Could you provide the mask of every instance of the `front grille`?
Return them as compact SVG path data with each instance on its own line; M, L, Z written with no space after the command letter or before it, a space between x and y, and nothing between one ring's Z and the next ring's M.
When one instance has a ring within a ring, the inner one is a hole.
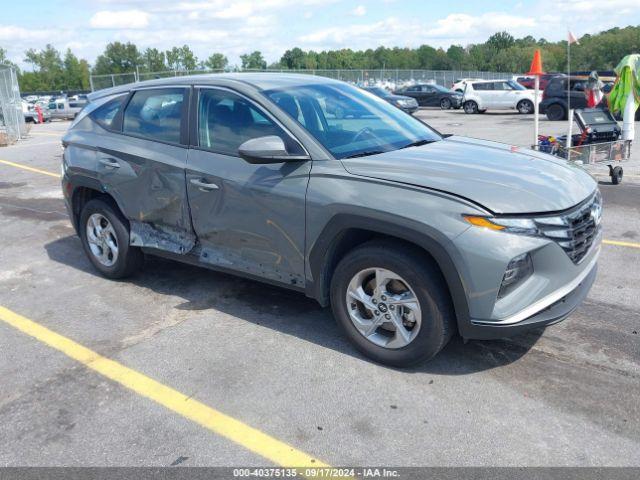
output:
M600 229L600 222L602 206L601 196L598 191L590 200L561 214L552 216L534 218L535 222L541 235L554 241L563 249L575 264L580 263L590 249Z

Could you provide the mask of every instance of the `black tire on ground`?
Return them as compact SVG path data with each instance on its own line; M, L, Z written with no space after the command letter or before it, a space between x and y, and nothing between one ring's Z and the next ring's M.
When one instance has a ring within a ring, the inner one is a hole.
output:
M555 103L548 106L546 111L546 115L549 120L554 121L564 120L567 115L566 110L562 104Z
M349 252L338 264L331 281L331 303L333 312L337 322L351 343L362 353L377 362L398 367L404 367L428 360L436 355L447 343L456 330L454 310L446 283L438 268L431 259L418 248L399 242L373 240L366 243ZM392 349L377 345L365 338L355 327L349 315L346 300L347 288L352 278L359 272L368 268L384 268L398 274L411 286L419 301L422 314L420 330L415 338L406 346L396 349Z
M619 167L614 167L611 172L611 176L612 184L617 185L621 183L623 179L623 168L618 166Z
M475 114L479 112L478 104L474 101L470 100L465 102L463 106L465 113L470 114Z
M450 99L448 98L442 98L440 102L440 107L442 110L446 110L451 109L452 105L452 103Z
M79 233L84 250L94 267L104 276L111 279L121 279L132 275L142 267L144 260L144 254L139 248L130 246L129 224L117 207L114 202L107 198L96 198L88 202L81 211L79 223ZM93 213L98 213L105 217L111 224L116 234L118 253L116 261L112 266L106 266L100 263L91 251L87 237L87 222Z
M529 100L521 100L517 105L516 107L519 113L522 114L529 114L534 113L534 103Z

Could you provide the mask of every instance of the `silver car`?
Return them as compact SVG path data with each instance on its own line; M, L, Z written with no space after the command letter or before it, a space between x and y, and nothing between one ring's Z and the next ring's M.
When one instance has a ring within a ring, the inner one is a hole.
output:
M64 137L63 190L68 211L90 261L107 278L123 278L139 270L147 253L271 283L303 293L333 310L335 318L355 347L376 361L403 367L435 356L455 333L466 339L498 338L561 321L581 303L594 281L601 240L601 198L595 180L582 169L552 156L493 142L441 134L379 98L339 81L305 75L250 73L173 78L132 84L92 93L89 105L79 114ZM336 115L337 111L358 113L353 115Z

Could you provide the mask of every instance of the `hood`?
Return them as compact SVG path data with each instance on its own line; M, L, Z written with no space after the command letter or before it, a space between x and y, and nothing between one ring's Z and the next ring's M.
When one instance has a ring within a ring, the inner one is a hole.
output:
M500 143L457 136L453 136L427 145L403 149L372 156L342 160L345 170L355 175L392 181L444 191L473 201L496 213L507 214L538 213L560 211L575 206L593 193L597 186L596 181L582 168L562 159L521 147L514 147Z
M407 100L414 100L414 98L408 96L396 94L390 94L384 97L384 99L388 101Z

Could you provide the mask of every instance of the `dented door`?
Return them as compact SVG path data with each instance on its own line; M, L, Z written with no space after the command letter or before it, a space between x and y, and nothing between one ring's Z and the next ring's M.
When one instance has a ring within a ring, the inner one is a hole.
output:
M123 135L111 136L109 142L99 146L97 155L99 177L102 183L120 205L131 226L131 244L167 250L176 253L185 253L193 248L195 237L192 231L188 207L184 173L186 166L188 148L181 144L182 107L178 101L184 93L186 99L187 89L171 88L136 92L124 111ZM172 129L178 129L177 134Z

